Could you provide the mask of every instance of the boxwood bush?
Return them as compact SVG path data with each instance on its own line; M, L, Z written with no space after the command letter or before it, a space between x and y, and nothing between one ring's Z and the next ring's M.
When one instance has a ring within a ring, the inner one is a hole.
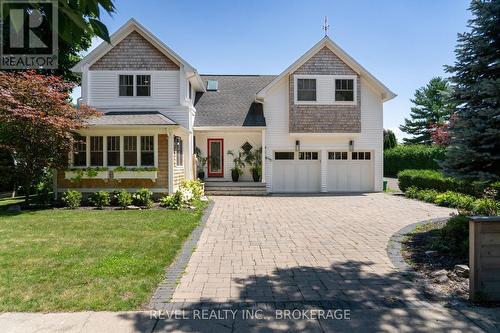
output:
M445 158L445 149L442 147L422 145L399 145L394 148L390 149L384 151L384 176L389 177L396 177L399 171L409 169L422 169L439 170L439 161L443 161Z

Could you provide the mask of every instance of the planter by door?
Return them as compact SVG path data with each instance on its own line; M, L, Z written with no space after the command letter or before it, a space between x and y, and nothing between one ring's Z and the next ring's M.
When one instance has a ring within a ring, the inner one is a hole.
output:
M236 170L231 170L232 181L234 182L238 182L239 178L239 176L240 176L238 171Z
M223 139L219 138L217 139L207 139L207 153L208 159L207 163L208 167L208 177L224 177L224 144Z
M259 182L261 180L261 176L260 176L258 171L256 170L252 170L252 177L254 181L255 182Z

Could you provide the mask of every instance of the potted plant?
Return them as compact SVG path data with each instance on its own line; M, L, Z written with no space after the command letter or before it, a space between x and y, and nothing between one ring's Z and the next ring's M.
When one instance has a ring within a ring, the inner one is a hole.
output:
M247 155L248 155L247 160L251 167L250 168L254 182L258 182L261 180L262 172L262 147L252 152L252 151L248 152Z
M204 169L207 162L207 158L203 156L201 151L200 148L196 147L195 149L195 153L197 160L197 175L198 179L202 180L205 179L205 173Z
M229 149L228 154L229 156L230 154L233 158L233 163L234 167L231 170L231 174L233 182L238 182L239 178L243 173L243 168L245 167L245 163L244 161L245 157L240 150L237 154L230 150Z

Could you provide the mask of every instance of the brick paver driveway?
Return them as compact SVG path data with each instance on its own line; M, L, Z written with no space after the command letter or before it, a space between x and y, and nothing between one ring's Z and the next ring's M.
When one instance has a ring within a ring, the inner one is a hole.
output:
M448 216L453 210L382 193L360 195L318 196L221 197L213 197L215 204L205 228L183 276L173 295L172 302L226 301L310 301L340 299L366 301L392 298L413 298L416 292L412 285L401 281L387 255L386 248L390 237L404 226L427 219Z

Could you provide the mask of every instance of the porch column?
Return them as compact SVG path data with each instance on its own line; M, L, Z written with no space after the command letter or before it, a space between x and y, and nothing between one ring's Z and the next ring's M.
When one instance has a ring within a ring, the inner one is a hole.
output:
M321 192L327 192L327 167L328 157L327 150L321 150L320 153L320 162L321 164L320 166Z
M264 129L262 129L262 139L261 137L262 145L262 152L261 156L262 162L262 173L261 182L264 183L266 182L265 175L266 175L265 171L266 161L266 130Z
M168 158L168 188L169 194L173 194L173 181L174 179L173 175L174 173L173 168L174 170L173 163L174 139L174 136L172 131L170 130L168 133L168 150L167 154Z

